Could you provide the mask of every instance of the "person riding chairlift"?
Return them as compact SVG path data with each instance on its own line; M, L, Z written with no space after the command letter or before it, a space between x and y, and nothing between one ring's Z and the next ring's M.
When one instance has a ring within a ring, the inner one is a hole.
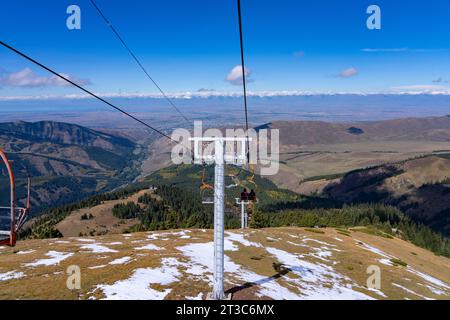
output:
M253 212L255 201L256 203L256 194L254 190L252 188L250 192L248 195L248 199L249 201L247 207L247 211L248 221L251 221L252 219Z
M245 187L241 193L240 197L241 201L248 201L249 198L249 194L246 188Z
M256 194L254 190L252 188L251 191L248 195L248 200L252 201L253 202L257 201L256 200Z

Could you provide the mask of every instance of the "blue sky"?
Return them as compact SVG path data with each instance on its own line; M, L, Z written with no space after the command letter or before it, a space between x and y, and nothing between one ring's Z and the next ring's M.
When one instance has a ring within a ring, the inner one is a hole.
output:
M448 90L450 75L450 0L411 1L403 0L318 0L312 1L300 0L242 0L243 18L247 67L251 70L249 90L254 91L371 92L430 90ZM235 0L166 0L162 1L126 0L95 0L162 88L168 92L194 92L202 88L226 92L235 92L242 89L226 80L231 70L240 64L236 4ZM101 93L157 93L157 89L148 80L98 15L88 0L37 0L2 1L0 13L0 39L14 46L58 71L77 79L82 79L89 89ZM62 87L44 71L38 69L6 49L0 48L0 96L57 95L79 93L75 88ZM382 11L382 30L371 30L366 29L366 8L373 3L379 5ZM69 31L66 27L66 9L71 3L81 7L81 30ZM18 77L32 80L40 84L32 86L13 80Z

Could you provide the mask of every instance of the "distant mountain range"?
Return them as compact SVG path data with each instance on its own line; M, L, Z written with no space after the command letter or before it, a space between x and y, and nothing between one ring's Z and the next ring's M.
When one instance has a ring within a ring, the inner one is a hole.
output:
M73 124L45 121L31 123L22 122L0 123L0 145L12 161L18 184L18 199L23 195L23 188L19 188L28 174L32 177L32 192L33 214L37 213L42 209L77 200L95 193L109 190L133 179L139 172L135 166L139 164L140 146L129 140L122 137L93 130ZM9 193L0 192L0 199L4 204ZM4 191L7 187L6 180L0 187ZM2 169L0 177L4 180L6 172Z
M320 144L349 143L374 141L412 141L431 141L450 142L450 116L443 117L417 118L409 118L371 122L345 123L334 123L318 121L278 121L266 124L256 128L279 129L280 131L281 145L309 145Z

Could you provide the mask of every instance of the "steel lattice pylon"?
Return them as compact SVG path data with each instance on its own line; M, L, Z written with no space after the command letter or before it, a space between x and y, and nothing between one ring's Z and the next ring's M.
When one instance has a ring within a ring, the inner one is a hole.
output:
M214 198L214 252L213 281L213 290L211 298L215 300L222 300L226 298L224 291L224 222L225 200L225 187L224 178L225 164L228 162L241 164L245 164L247 157L245 145L252 139L243 137L223 138L225 137L195 137L190 139L194 144L194 161L199 164L206 162L215 163ZM225 145L227 142L232 143L236 142L241 143L241 148L240 153L231 155L225 155ZM203 155L199 148L199 144L204 142L214 143L214 155Z

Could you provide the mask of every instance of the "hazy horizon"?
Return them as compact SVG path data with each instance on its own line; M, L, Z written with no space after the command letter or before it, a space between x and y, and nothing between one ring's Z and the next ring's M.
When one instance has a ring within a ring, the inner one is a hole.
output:
M413 117L445 116L450 114L450 97L445 95L310 95L300 96L249 97L250 124L257 125L278 120L311 120L333 122L349 122L374 121ZM15 121L21 120L26 121L50 120L70 122L88 126L101 127L107 126L112 123L119 127L131 125L137 127L119 113L113 111L99 102L87 98L85 99L61 99L0 101L0 122ZM207 98L179 98L174 101L182 112L191 120L203 120L206 126L211 126L232 123L241 124L243 120L242 97L211 97ZM164 119L166 128L187 125L173 111L165 99L147 98L111 98L107 100L142 118L151 124L160 124Z

